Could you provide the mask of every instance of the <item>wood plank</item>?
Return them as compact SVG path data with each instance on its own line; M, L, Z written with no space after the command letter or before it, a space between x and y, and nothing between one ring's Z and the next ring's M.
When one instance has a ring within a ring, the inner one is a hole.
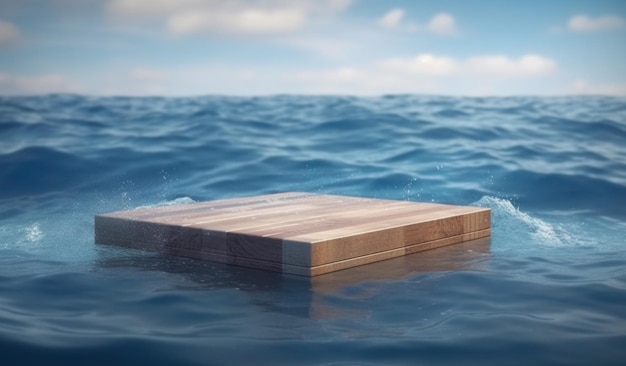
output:
M445 245L449 245L490 235L490 210L483 208L329 195L320 195L298 192L288 192L278 194L230 199L185 205L148 208L97 215L95 219L95 243L117 245L154 250L165 253L308 276L314 276Z
M482 238L490 236L490 229L478 231L441 239L409 246L378 252L363 256L333 262L318 266L310 267L310 276L315 276L353 267L393 258L400 256L417 253L423 251L471 240Z
M289 193L268 195L238 199L203 202L181 205L177 205L148 208L117 212L110 215L122 218L137 220L144 220L154 222L175 222L180 225L184 224L185 220L193 221L197 218L226 215L228 214L241 215L245 212L261 209L265 207L270 207L281 206L285 207L295 200L299 202L311 194L291 192Z
M307 265L306 261L310 261L308 265L314 266L354 257L356 253L363 255L439 239L485 229L490 227L489 210L477 210L476 212L468 213L463 216L448 211L448 217L443 217L439 214L432 215L426 214L420 214L399 219L382 220L378 222L354 226L317 233L315 237L307 235L284 238L288 242L306 242L311 243L310 258L303 257L300 249L296 246L293 250L299 254L284 254L292 260L296 260L298 265ZM469 221L458 222L461 217L469 217Z

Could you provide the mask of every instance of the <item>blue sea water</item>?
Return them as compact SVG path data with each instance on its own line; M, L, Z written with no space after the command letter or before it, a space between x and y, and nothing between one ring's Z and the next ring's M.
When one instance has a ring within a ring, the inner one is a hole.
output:
M372 97L309 96L145 98L48 95L31 97L0 97L0 364L179 365L257 364L338 365L623 365L626 361L626 99L610 97L531 97L475 98L403 95ZM492 209L492 238L488 240L447 247L310 279L94 244L94 214L120 210L294 190L404 200L486 206Z

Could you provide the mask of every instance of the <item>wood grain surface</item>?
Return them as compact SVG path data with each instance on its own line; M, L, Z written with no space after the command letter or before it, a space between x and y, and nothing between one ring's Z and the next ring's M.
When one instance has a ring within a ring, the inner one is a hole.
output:
M165 253L305 276L314 276L429 249L484 237L490 236L490 209L484 208L439 204L293 192L171 206L138 209L97 215L95 219L95 241L99 244L117 245L158 251Z

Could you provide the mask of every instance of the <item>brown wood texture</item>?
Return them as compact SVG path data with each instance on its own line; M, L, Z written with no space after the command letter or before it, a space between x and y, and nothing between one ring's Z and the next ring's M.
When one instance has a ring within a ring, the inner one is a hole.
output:
M165 253L305 276L314 276L456 243L490 236L490 210L485 208L388 200L295 192L214 201L183 205L139 209L99 215L95 218L95 243L115 245L154 250Z

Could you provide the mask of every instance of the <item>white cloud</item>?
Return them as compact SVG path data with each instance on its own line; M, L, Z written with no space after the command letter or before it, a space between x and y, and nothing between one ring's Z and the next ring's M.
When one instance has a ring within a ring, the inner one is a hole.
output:
M439 13L432 17L427 26L427 29L434 34L450 36L451 35L455 35L457 32L455 19L452 15L445 13Z
M385 71L410 75L416 75L437 77L444 76L449 76L459 71L459 62L451 58L429 54L421 54L413 58L394 58L383 60L377 63L378 67Z
M169 17L167 24L168 28L173 34L180 35L187 35L201 33L218 33L222 32L232 34L255 34L262 33L266 34L287 33L291 32L303 27L306 22L306 17L303 12L293 9L252 9L235 12L230 12L216 13L211 11L199 12L194 11L184 12L179 12Z
M538 77L548 75L556 69L556 63L547 57L529 54L516 59L504 56L476 56L465 59L460 59L430 54L421 54L411 58L393 58L381 60L362 67L346 67L306 72L300 74L300 80L308 84L307 90L311 92L353 94L420 93L428 93L462 95L489 95L525 93L531 93L533 80L542 84L545 80ZM545 94L547 90L539 90L536 94Z
M484 77L496 76L513 77L531 77L545 75L555 70L557 64L552 60L543 56L530 54L523 56L516 60L505 56L482 56L472 57L466 60L465 65L466 72Z
M477 56L466 58L456 58L440 55L426 53L406 58L396 57L358 64L348 64L338 67L301 67L293 65L285 67L261 66L240 67L228 64L211 62L181 65L173 68L156 68L145 65L104 76L101 82L92 83L90 93L105 94L144 95L148 94L175 95L225 94L236 95L255 95L285 93L304 94L335 94L376 95L394 93L418 93L464 95L490 95L515 94L550 93L545 89L537 89L536 85L542 85L546 80L545 76L556 69L556 63L545 56L535 55L525 55L518 58L503 56Z
M164 25L171 34L180 36L200 34L215 34L248 35L260 36L265 35L288 34L305 27L315 18L330 16L339 13L350 4L351 0L297 0L293 1L281 0L252 1L248 0L237 1L214 0L110 0L107 7L109 12L116 17L133 21L139 20L156 22Z
M394 8L378 19L377 24L383 27L388 28L394 28L400 25L401 22L405 15L405 10L398 8Z
M21 34L18 28L13 24L7 21L0 20L0 45L6 45L15 43L21 38Z
M377 20L377 24L383 28L392 29L400 29L413 32L414 31L428 32L434 34L442 36L450 36L458 34L455 18L451 14L445 13L441 13L435 14L424 26L418 23L406 21L406 13L404 9L398 8L393 8Z
M13 75L5 73L0 73L0 93L7 94L35 94L58 93L78 93L83 90L77 83L65 76L56 74L50 74L38 76L33 76Z
M568 22L567 26L570 31L579 32L585 32L607 30L623 28L625 26L625 22L623 18L616 16L610 15L593 18L583 14L571 17Z
M579 79L572 84L566 91L568 94L589 95L613 95L626 96L626 83L618 83L596 84L591 84L583 79Z
M144 95L193 95L210 94L255 95L283 93L308 94L337 94L376 95L392 93L422 93L460 95L547 94L560 92L545 87L551 73L557 69L556 62L544 56L528 54L517 58L506 56L488 56L480 55L467 58L457 58L441 55L425 53L410 57L398 57L357 64L346 63L340 67L303 67L294 65L282 67L266 66L250 66L242 67L209 61L202 63L180 65L176 67L159 68L147 65L107 72L103 70L99 79L90 80L87 84L79 85L66 76L59 75L29 76L18 76L0 73L0 93L9 94L64 92L86 92L91 94ZM570 88L572 92L592 94L626 94L626 89L623 84L602 86L580 83Z
M485 79L524 77L534 77L548 74L556 69L556 63L551 59L538 55L527 54L517 59L513 59L506 56L476 56L463 60L458 60L448 57L429 54L421 54L413 58L392 58L380 61L377 64L382 70L410 75L415 75L433 77L446 77L450 76L461 77L479 77Z
M364 67L360 68L352 67L342 67L334 69L324 69L300 71L294 74L295 78L299 83L298 87L300 93L309 94L340 94L363 95L372 95L392 93L431 92L435 91L432 87L432 83L423 80L416 84L415 79L401 74L387 71L382 71L375 67ZM280 83L281 79L276 79Z

